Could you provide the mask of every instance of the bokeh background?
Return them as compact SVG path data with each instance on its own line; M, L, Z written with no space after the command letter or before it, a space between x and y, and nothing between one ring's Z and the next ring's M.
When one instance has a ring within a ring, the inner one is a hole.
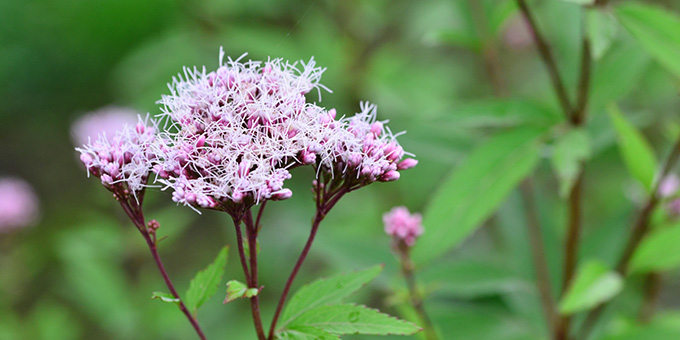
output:
M392 131L408 131L399 142L421 162L395 183L374 184L344 198L328 217L293 289L317 277L383 263L387 267L377 280L354 300L401 316L404 289L380 216L397 204L421 212L440 183L479 144L492 135L520 124L510 109L502 115L486 112L495 106L521 98L560 120L559 108L528 31L511 0L305 0L301 1L161 0L1 0L0 11L0 177L19 177L30 183L39 201L39 219L28 227L0 232L0 339L193 339L192 328L177 309L150 298L151 292L165 289L142 239L98 180L88 179L74 149L73 123L90 112L113 105L155 115L160 111L155 102L168 91L166 83L185 66L217 67L219 46L234 59L245 53L254 61L276 56L291 60L315 60L327 69L321 81L334 93L322 93L322 106L337 108L341 114L353 114L364 99L377 104L379 119L388 120ZM649 138L658 154L665 155L680 124L677 80L649 57L625 30L621 30L594 70L588 130L594 141L594 153L587 167L584 241L580 257L594 256L613 263L621 249L631 217L641 196L639 187L630 179L616 150L614 133L604 110L606 103L617 101L627 116ZM432 295L427 304L446 339L547 339L536 290L519 194L512 193L494 216L466 242L420 273ZM208 264L224 244L235 244L229 216L212 212L198 213L170 202L170 194L156 189L147 195L147 216L161 222L161 253L178 289L184 292L195 272ZM268 324L277 296L305 241L314 209L309 188L314 174L303 171L295 173L290 185L295 193L292 199L269 205L260 239L263 313ZM576 88L581 20L579 6L566 0L532 1L569 88ZM536 174L538 205L554 277L558 277L565 210L549 161L543 161ZM254 339L248 304L244 299L222 306L223 288L198 313L209 338ZM680 277L676 271L663 281L662 309L680 305ZM497 99L488 70L490 61L496 65L508 91L506 99ZM233 249L225 278L243 280ZM677 0L658 0L653 3L680 12ZM633 300L640 283L633 280L631 299L621 299L620 310Z

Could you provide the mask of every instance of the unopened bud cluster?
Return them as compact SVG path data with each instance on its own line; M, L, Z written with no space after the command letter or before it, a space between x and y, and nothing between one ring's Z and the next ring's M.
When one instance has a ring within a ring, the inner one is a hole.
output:
M404 242L409 247L414 245L417 238L423 233L422 220L421 214L413 213L412 215L406 207L401 206L393 208L390 212L383 215L383 220L385 228L385 232L396 240Z

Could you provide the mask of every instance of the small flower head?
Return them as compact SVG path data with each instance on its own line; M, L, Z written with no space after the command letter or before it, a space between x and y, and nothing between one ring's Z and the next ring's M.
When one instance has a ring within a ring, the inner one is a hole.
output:
M108 106L89 113L81 117L75 121L71 128L71 134L75 145L83 145L97 139L100 134L110 138L115 136L116 132L121 129L126 125L136 125L138 118L138 113L134 110L129 108L112 106Z
M137 124L133 126L126 125L111 137L101 134L95 142L86 144L76 150L80 152L80 159L86 167L88 172L101 180L102 184L110 190L117 193L124 193L126 190L134 195L142 190L146 184L151 167L150 161L155 157L150 152L150 147L155 139L155 127L146 125L140 116Z
M658 192L659 196L663 198L667 198L672 196L677 193L680 188L680 178L674 174L670 174L662 179L659 185Z
M0 178L0 232L8 232L15 229L33 225L37 221L39 206L38 199L30 185L22 179L14 178Z
M397 180L400 176L399 170L405 170L416 165L417 161L409 158L402 160L406 153L397 140L397 135L393 134L386 125L387 121L377 121L376 106L366 103L362 103L360 112L351 117L341 119L326 131L319 142L322 146L320 165L324 170L333 174L341 173L345 179L356 181L363 185L378 181L388 182Z
M410 247L414 245L417 238L419 236L423 233L422 218L420 214L411 214L406 207L401 206L393 208L390 212L383 215L383 220L386 233L398 241L403 241L406 245Z
M306 63L291 63L276 59L265 62L251 61L243 63L238 60L223 61L224 54L221 50L218 70L211 72L185 69L184 75L177 78L169 86L172 94L161 97L162 116L167 126L154 150L157 160L154 169L160 181L173 190L173 200L182 204L207 208L256 203L266 200L281 200L291 196L292 192L284 187L284 182L291 177L289 171L290 167L308 164L313 161L316 142L310 140L309 128L325 110L306 101L305 93L324 87L318 83L324 69L316 67L313 59Z

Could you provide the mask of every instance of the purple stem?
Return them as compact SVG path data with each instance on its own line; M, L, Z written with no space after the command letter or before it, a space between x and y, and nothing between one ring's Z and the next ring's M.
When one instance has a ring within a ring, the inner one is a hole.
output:
M180 309L192 325L200 339L206 340L206 338L196 319L189 311L184 304L176 290L165 269L159 254L158 251L156 242L152 239L146 228L143 214L140 208L135 209L131 208L125 200L121 199L120 203L126 213L133 222L144 238L155 261L156 265L160 272L164 280L167 287L170 291L174 298L178 300L178 305Z

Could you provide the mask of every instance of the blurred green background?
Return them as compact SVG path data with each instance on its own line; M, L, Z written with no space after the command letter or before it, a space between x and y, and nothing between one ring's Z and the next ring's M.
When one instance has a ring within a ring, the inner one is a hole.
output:
M32 227L0 235L0 339L190 339L196 336L178 309L150 299L151 292L165 288L141 237L96 179L88 179L73 148L70 126L82 115L108 105L126 106L153 115L160 111L155 103L168 90L165 84L185 66L217 67L219 46L234 59L245 53L254 61L276 56L291 60L315 60L327 69L321 81L334 92L323 94L322 106L337 108L341 114L353 114L363 99L378 104L379 119L389 120L392 131L408 131L399 142L421 162L395 183L375 184L343 199L324 223L294 289L318 277L384 262L387 267L378 279L354 300L402 317L404 287L381 222L382 214L397 204L421 212L445 175L462 163L471 150L496 132L524 124L510 109L516 100L531 104L549 120L562 119L544 68L511 0L306 0L302 1L40 0L1 0L0 13L0 176L22 177L33 185L41 204L40 222ZM614 132L604 111L606 103L617 101L629 119L645 133L660 156L666 153L680 122L677 80L644 52L625 29L619 28L615 39L595 65L587 127L595 148L586 170L584 240L580 255L613 263L622 246L641 191L629 177L616 150ZM512 193L494 216L465 243L419 273L432 295L427 305L446 339L547 339L534 280L519 193ZM233 228L227 215L208 211L201 215L171 202L169 193L155 190L147 195L147 216L161 222L161 253L179 291L184 291L194 273L212 260L223 244L234 244ZM301 169L288 184L296 194L289 200L269 205L260 239L263 316L267 325L280 291L308 233L313 207L309 187L314 174ZM568 1L546 0L531 2L552 46L569 89L577 84L581 19L581 7ZM549 161L543 160L534 178L553 277L559 277L565 210ZM254 339L248 304L243 299L222 306L223 288L198 313L209 338ZM496 99L488 73L489 49L494 50L510 99ZM663 283L661 308L679 307L680 275L673 271ZM619 325L636 313L624 307L636 304L640 283L633 278L617 305ZM225 279L243 279L232 248ZM677 12L679 1L652 1ZM508 106L502 115L492 112L498 105Z

